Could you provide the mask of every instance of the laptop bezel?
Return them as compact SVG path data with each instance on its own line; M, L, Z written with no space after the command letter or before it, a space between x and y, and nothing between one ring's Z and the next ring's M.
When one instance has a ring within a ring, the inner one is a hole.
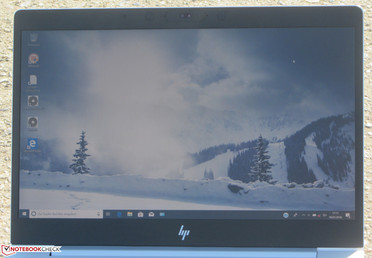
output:
M15 13L14 38L13 137L12 148L12 184L11 243L16 244L81 245L132 246L183 246L206 247L357 247L363 246L363 77L362 52L363 38L362 10L357 7L346 6L344 7L301 7L185 8L128 9L22 10ZM136 220L64 219L19 219L19 161L20 147L21 35L22 31L62 30L170 29L221 28L284 28L317 27L355 27L355 135L355 161L356 165L355 188L355 220L316 220L199 220L191 219L187 220L171 219ZM191 230L191 235L183 241L177 236L181 225ZM193 18L187 21L174 19L181 12L191 13ZM151 12L156 19L149 21L145 16Z

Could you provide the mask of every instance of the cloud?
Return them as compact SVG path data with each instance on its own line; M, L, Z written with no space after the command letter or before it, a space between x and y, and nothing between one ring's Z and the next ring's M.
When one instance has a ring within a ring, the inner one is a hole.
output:
M90 33L88 37L73 40L66 38L66 45L81 53L81 62L87 65L82 69L87 71L84 88L74 99L80 100L71 104L75 106L75 113L65 114L60 119L71 126L67 128L60 121L57 130L64 143L61 149L68 150L65 155L73 152L81 130L86 130L89 151L95 163L111 169L121 168L122 172L161 176L181 168L186 153L220 143L226 132L226 127L240 128L229 117L231 111L238 112L240 109L228 110L235 98L244 91L244 87L237 89L238 85L227 75L231 73L239 80L243 80L242 76L236 76L238 71L234 68L237 58L234 53L217 54L223 46L218 46L212 51L205 52L206 45L215 40L211 35L199 35L195 58L182 62L175 61L182 59L182 54L169 51L160 40L153 40L145 35L137 32L136 35L110 35L116 38L105 42L100 34L95 37ZM209 81L207 86L200 82L203 75L205 81ZM63 110L52 112L62 114ZM222 77L219 71L224 71ZM225 86L231 83L231 88Z
M183 63L177 60L187 60L179 53L170 50L165 43L167 39L160 40L158 36L135 32L119 35L115 34L95 35L91 32L80 38L65 38L65 45L79 53L80 62L85 65L83 79L85 85L78 85L84 89L70 93L80 95L74 96L73 113L67 113L63 110L54 110L53 115L60 113L60 120L56 122L54 131L62 138L60 150L64 150L66 156L71 155L76 147L76 142L82 130L87 132L88 147L92 162L108 169L117 169L127 173L140 173L149 176L166 176L169 172L180 169L187 153L221 143L237 142L249 139L250 122L256 117L257 110L250 109L249 97L260 94L260 88L252 82L265 79L268 75L254 68L254 58L246 59L236 50L238 41L224 40L220 35L208 31L198 33L194 56Z
M127 173L136 173L156 177L167 176L172 172L180 170L186 154L217 144L246 141L258 136L265 128L260 127L266 117L282 119L291 113L291 119L304 119L304 113L311 119L320 114L326 114L327 105L318 98L319 92L312 92L303 85L297 84L288 71L272 64L255 52L257 48L250 39L254 34L242 34L242 30L164 31L154 31L150 33L135 31L126 31L71 33L58 38L66 49L70 48L72 53L81 53L75 57L84 67L76 71L80 90L73 91L73 87L66 88L67 93L73 96L68 113L65 107L56 103L49 110L50 121L56 122L43 131L47 137L52 138L58 134L60 145L55 148L66 157L72 156L81 131L86 130L91 164L97 168L96 173L104 173L108 170ZM50 117L58 115L59 119L54 119ZM278 131L270 136L278 136ZM70 81L74 86L77 82ZM266 130L269 137L270 130Z

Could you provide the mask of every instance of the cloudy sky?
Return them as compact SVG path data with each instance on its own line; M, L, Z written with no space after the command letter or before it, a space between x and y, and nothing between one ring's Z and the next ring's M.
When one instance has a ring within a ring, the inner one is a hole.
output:
M23 64L22 79L26 84L29 74L38 75L40 110L36 112L39 119L39 127L36 133L24 130L24 137L35 137L45 140L55 140L59 143L54 150L67 162L71 162L72 154L77 147L76 143L82 130L86 130L91 164L98 173L113 169L121 172L164 175L181 167L185 154L218 144L245 141L256 138L261 134L266 138L283 137L298 130L307 123L326 116L354 111L353 34L351 29L332 28L326 29L309 29L239 29L181 30L79 31L38 32L40 47L32 48L23 44L23 59L27 60L28 54L36 52L40 56L39 68L30 68ZM36 115L31 111L26 111L23 116ZM22 99L27 101L28 92L24 92ZM29 35L24 33L24 42L28 40Z

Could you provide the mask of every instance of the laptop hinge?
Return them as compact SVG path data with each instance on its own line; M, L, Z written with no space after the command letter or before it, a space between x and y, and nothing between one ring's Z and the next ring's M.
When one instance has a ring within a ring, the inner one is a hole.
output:
M143 248L121 247L62 247L62 252L58 253L52 253L52 256L63 257L93 257L97 256L112 257L149 258L198 258L265 258L316 258L317 254L316 249L312 249L270 248L170 248L157 247L152 248L142 247Z
M364 257L364 252L362 248L318 248L317 251L317 258L347 258L360 258Z

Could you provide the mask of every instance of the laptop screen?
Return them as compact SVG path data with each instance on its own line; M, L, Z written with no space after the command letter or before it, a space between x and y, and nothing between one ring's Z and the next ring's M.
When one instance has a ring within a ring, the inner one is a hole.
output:
M202 218L341 219L352 219L355 205L355 155L354 32L352 28L277 28L269 29L140 30L79 31L27 31L22 33L22 58L20 184L20 216L30 218Z
M23 220L72 219L131 221L207 220L342 221L354 221L356 209L356 99L355 27L350 26L307 26L303 27L283 27L108 29L69 29L23 30L21 34L19 116L19 191L18 218ZM180 19L189 19L192 13L181 13Z

